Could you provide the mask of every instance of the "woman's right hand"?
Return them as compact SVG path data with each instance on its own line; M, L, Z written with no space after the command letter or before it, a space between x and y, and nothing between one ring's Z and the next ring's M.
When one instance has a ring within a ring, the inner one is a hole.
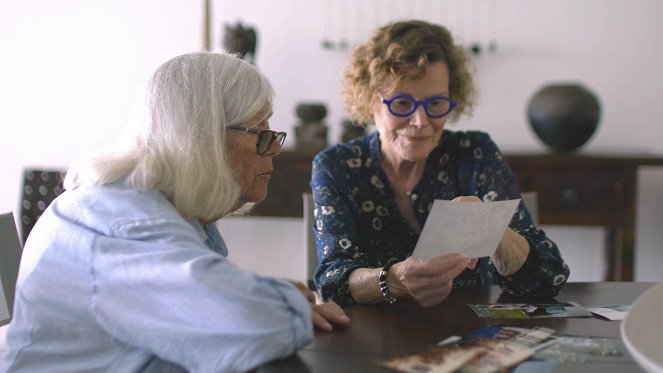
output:
M411 257L394 265L389 272L388 284L391 294L397 298L412 298L421 305L426 307L435 305L443 301L451 291L454 279L467 268L473 264L471 259L465 258L457 254L450 254L426 260L419 260Z
M333 325L341 326L345 326L350 323L350 319L345 313L334 301L317 304L312 304L312 320L314 325L318 330L327 331L333 330Z

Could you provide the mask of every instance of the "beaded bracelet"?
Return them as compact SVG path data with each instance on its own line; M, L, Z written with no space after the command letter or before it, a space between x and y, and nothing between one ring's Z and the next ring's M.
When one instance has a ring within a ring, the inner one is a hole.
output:
M396 263L400 260L394 258L389 259L380 272L379 277L379 285L382 293L385 298L390 305L394 303L398 300L392 296L389 290L387 282L388 270Z

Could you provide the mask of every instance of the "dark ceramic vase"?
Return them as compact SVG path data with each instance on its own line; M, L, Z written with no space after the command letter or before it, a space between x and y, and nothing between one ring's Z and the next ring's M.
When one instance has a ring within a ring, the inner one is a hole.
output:
M561 152L571 152L576 150L587 142L594 133L598 126L600 117L600 103L594 94L579 84L561 84L559 85L548 85L536 92L529 102L527 110L530 126L542 142L554 150Z
M297 104L296 113L301 120L295 128L296 144L296 148L299 150L316 152L324 149L327 145L327 127L324 123L323 120L327 114L327 109L325 104L321 103L307 102Z
M299 118L304 122L317 122L322 120L327 114L327 109L325 104L319 103L299 103L296 108L296 113Z

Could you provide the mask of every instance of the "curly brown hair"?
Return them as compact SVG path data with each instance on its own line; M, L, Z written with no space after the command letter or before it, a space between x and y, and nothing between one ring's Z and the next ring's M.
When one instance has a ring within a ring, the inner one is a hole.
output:
M410 20L391 23L378 29L367 43L356 47L352 55L351 60L343 75L343 98L351 118L356 125L365 126L373 122L372 105L377 96L378 89L383 88L386 82L392 82L392 86L387 88L392 89L407 77L415 79L425 76L427 66L432 63L442 61L448 65L450 77L449 87L451 98L459 103L449 116L450 121L457 120L462 114L471 115L477 96L470 68L470 62L464 50L454 44L451 34L445 27L417 20ZM408 76L403 68L417 66L418 73L414 76Z

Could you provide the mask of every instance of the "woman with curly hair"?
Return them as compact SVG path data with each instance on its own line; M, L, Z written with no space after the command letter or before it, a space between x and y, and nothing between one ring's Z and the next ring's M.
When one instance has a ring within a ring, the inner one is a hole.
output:
M462 202L483 202L521 198L514 175L495 144L486 133L474 131L452 131L445 129L446 122L471 114L476 97L469 61L463 49L455 45L450 32L444 27L421 21L404 21L389 24L377 30L367 44L356 47L344 76L344 99L353 121L358 125L374 124L377 131L363 137L331 147L319 153L314 159L311 184L315 205L315 231L319 261L314 281L323 298L345 306L358 303L370 304L412 299L424 306L439 304L456 287L480 287L498 284L506 291L519 296L542 297L555 296L568 277L569 271L556 246L533 222L525 206L520 204L492 257L467 258L452 254L421 261L410 257L434 201L440 199Z

